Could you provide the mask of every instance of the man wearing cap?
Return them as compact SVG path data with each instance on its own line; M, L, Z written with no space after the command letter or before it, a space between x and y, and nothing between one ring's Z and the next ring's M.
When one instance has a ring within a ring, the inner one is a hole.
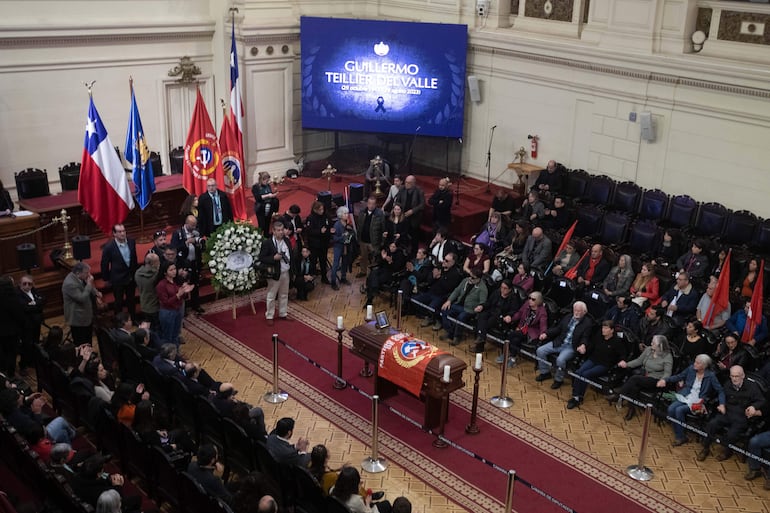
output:
M135 295L136 285L134 279L135 272L138 267L135 240L128 238L124 224L115 224L112 229L113 239L104 246L101 259L101 273L103 279L111 284L114 300L114 308L116 312L121 312L125 303L129 312L133 317L135 313Z
M152 253L162 257L163 249L167 243L167 232L164 230L157 230L153 235L153 244L148 250L148 254Z

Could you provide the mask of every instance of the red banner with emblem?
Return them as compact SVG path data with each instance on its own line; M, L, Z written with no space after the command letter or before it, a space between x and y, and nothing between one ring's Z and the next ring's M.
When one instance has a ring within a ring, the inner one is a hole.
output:
M426 342L417 339L406 333L393 334L383 345L380 354L378 372L379 376L397 385L418 397L424 381L425 370L430 361L434 356L447 353Z

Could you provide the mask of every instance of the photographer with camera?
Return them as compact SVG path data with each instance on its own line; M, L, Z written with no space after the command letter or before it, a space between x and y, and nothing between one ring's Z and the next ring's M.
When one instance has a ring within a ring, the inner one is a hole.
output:
M189 300L186 306L200 314L205 312L200 305L199 287L203 248L200 233L197 229L197 220L194 215L189 215L185 218L185 222L180 229L174 231L170 245L177 251L177 266L186 271L186 281L196 287L191 291Z
M272 326L274 322L276 296L278 300L278 318L284 320L288 320L288 296L290 281L291 259L291 253L289 245L285 237L285 228L282 220L275 220L272 225L272 237L264 239L260 251L259 260L264 267L268 284L268 290L266 300L266 317L268 326Z

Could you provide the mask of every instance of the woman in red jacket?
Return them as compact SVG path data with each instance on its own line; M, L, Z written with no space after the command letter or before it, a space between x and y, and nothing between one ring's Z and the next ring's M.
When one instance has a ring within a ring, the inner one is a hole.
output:
M643 308L656 305L660 302L659 280L655 274L655 268L653 264L645 261L630 288L630 294L633 302Z
M194 285L189 283L184 283L180 286L175 281L177 274L177 269L176 265L172 263L166 269L164 277L159 282L156 286L156 291L160 305L159 316L162 339L166 342L179 346L179 337L182 323L184 303L184 297L194 289Z

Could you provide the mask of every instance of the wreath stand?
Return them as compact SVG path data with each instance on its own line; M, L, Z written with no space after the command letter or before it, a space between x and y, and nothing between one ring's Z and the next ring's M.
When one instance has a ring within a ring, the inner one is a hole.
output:
M231 307L233 320L237 320L237 308L235 298L236 300L236 294L231 294ZM248 295L252 312L256 316L256 310L254 300L252 293L249 293ZM219 300L219 289L215 293L215 301Z

